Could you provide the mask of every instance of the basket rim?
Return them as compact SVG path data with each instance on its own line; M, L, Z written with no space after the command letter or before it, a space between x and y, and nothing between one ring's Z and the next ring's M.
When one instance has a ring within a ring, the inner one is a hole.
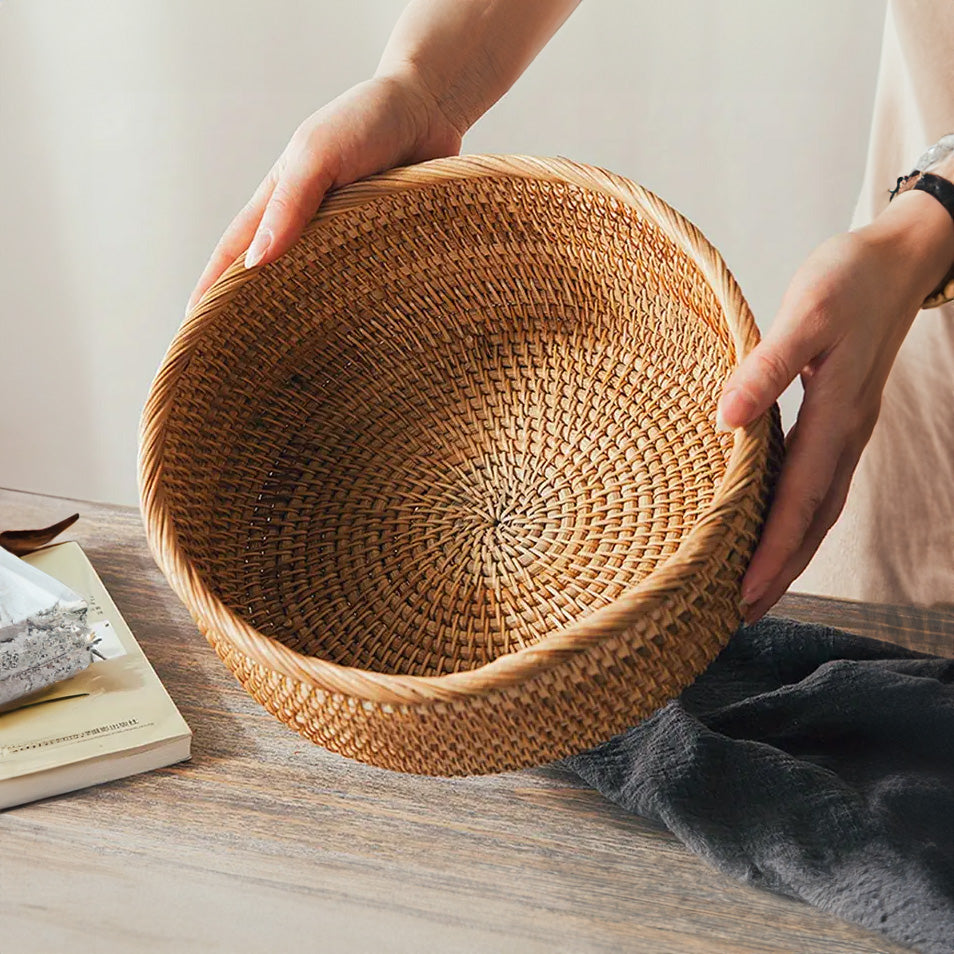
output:
M177 382L185 370L205 328L259 270L244 268L244 256L240 255L186 315L167 350L152 385L141 415L137 469L140 503L147 540L154 559L204 634L216 633L247 658L280 675L330 693L339 693L373 704L405 706L427 702L453 702L523 683L597 644L618 636L638 618L663 614L685 601L684 583L724 537L727 525L761 478L752 465L765 459L772 432L768 411L744 428L736 429L728 464L709 506L670 556L613 602L587 614L536 642L475 668L437 676L390 674L343 665L297 652L274 637L265 636L227 607L210 591L182 551L163 490L164 425L173 403ZM416 190L452 180L513 177L559 182L617 199L649 220L695 262L721 307L738 362L759 342L759 333L749 306L721 255L694 224L645 187L604 169L560 157L546 158L518 155L468 155L432 160L379 173L330 193L304 231L302 238L321 228L329 219L384 196Z

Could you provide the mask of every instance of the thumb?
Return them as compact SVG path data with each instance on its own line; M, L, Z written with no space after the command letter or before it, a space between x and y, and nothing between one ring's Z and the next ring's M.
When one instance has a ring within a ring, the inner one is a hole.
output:
M745 426L758 417L770 407L812 358L812 342L796 330L791 333L769 335L752 350L730 376L725 385L717 408L716 421L717 430L725 431Z

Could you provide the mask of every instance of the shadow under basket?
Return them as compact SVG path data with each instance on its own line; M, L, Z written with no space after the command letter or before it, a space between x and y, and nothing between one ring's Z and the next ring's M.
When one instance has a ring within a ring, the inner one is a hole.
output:
M739 585L759 532L782 451L777 409L729 435L713 429L717 398L729 372L759 339L751 313L720 256L692 224L643 187L601 170L560 159L474 156L438 160L372 177L330 195L300 241L277 262L248 271L235 263L190 313L170 346L143 413L139 464L142 508L154 557L213 647L251 695L290 728L335 752L385 768L434 775L482 774L536 765L585 750L634 724L680 692L712 661L740 623Z

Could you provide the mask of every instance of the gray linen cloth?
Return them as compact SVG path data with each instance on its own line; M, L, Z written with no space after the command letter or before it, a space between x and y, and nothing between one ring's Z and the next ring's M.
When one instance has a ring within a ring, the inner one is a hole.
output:
M665 826L698 855L733 878L799 899L929 954L954 953L954 660L933 657L826 627L772 617L740 628L712 666L678 698L641 723L593 749L561 761L609 799L628 810Z

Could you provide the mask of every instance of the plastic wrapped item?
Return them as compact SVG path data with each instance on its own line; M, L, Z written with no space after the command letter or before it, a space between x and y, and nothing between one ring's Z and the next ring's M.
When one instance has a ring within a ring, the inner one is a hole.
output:
M0 705L34 692L86 669L93 660L93 636L87 623L87 604L74 591L0 547Z

